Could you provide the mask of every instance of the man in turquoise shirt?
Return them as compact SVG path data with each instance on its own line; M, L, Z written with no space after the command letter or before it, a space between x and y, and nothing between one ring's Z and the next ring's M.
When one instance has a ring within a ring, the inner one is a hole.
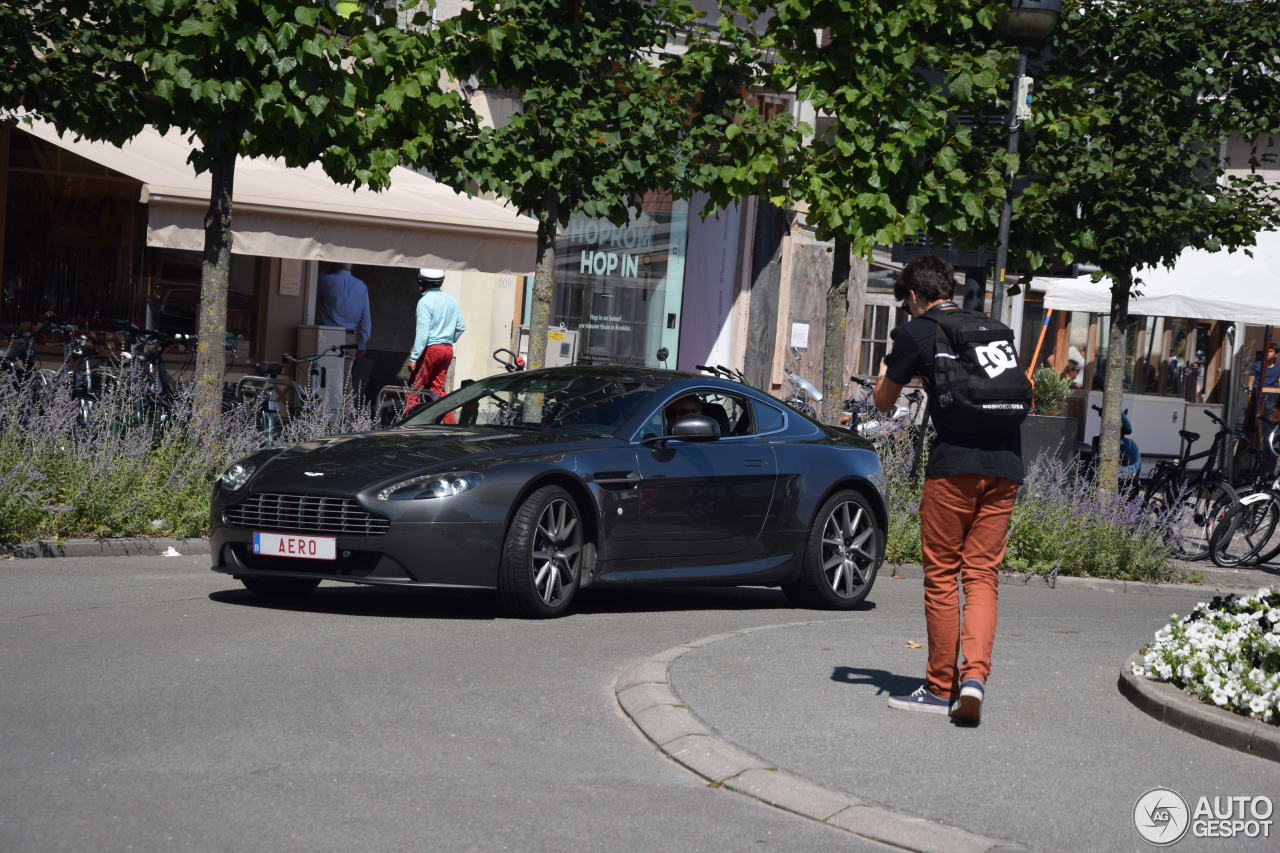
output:
M414 343L407 362L411 377L410 385L416 392L425 390L433 401L444 395L448 368L453 359L453 345L466 329L457 301L441 289L444 281L444 271L437 269L419 269L417 282L421 295L416 307L416 331ZM410 392L405 397L406 412L423 401L423 394Z

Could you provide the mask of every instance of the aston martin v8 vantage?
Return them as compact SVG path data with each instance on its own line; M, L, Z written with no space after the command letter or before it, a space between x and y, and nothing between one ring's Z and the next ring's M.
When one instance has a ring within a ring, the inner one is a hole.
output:
M213 570L231 575L260 596L283 599L306 596L323 580L361 584L494 590L503 610L528 617L554 617L568 612L579 589L603 585L670 584L779 586L797 605L849 609L869 595L883 557L887 513L881 465L870 445L848 430L823 426L749 386L703 375L627 367L566 367L501 374L477 381L430 404L394 427L261 451L228 467L213 488L211 545Z

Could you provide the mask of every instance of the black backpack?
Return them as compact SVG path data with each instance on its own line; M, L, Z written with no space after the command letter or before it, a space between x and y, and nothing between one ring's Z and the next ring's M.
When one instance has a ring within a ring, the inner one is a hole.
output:
M1015 431L1025 419L1031 406L1032 386L1019 367L1013 332L1005 324L981 314L960 310L931 311L921 316L937 324L939 331L935 336L934 377L935 417L943 427L971 433L999 433Z

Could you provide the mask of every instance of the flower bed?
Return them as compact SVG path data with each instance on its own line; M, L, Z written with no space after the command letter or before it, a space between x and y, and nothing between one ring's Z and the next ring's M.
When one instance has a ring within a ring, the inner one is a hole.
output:
M1216 597L1207 603L1201 603L1186 617L1172 616L1170 623L1156 632L1154 643L1145 647L1143 661L1132 668L1137 675L1169 682L1205 702L1232 712L1274 725L1280 725L1280 588L1264 588L1251 595Z

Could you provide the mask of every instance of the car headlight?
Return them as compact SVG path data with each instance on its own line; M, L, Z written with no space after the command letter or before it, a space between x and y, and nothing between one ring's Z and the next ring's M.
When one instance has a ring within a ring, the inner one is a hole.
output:
M451 497L472 488L480 479L480 475L472 472L424 475L400 482L383 489L376 496L378 500L413 500Z
M257 466L251 461L247 459L232 464L220 475L219 482L224 488L230 491L236 491L243 487L253 475Z

